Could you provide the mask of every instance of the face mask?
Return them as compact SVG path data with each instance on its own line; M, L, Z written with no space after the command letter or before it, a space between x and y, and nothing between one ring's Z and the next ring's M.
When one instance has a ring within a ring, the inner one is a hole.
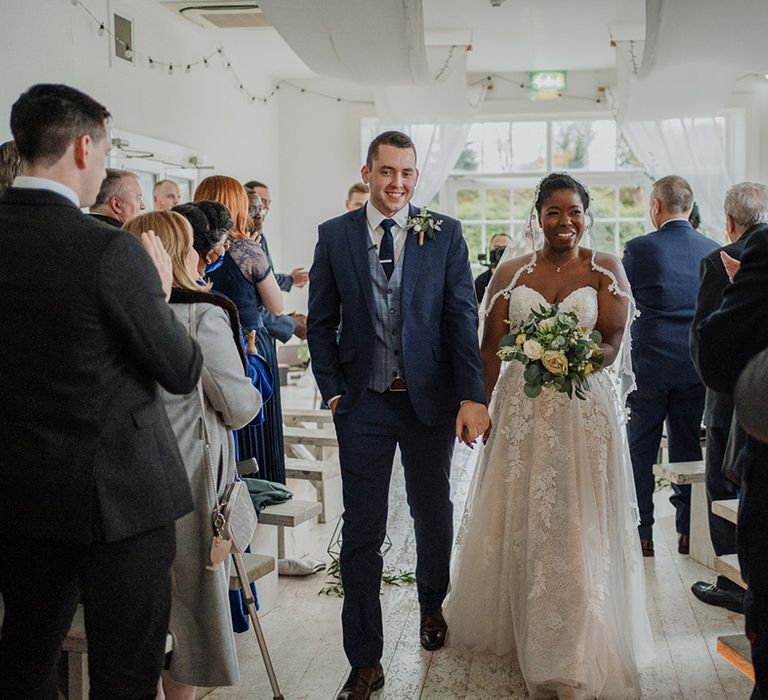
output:
M217 269L222 266L224 259L223 255L218 257L218 258L215 262L206 264L204 272L206 275Z

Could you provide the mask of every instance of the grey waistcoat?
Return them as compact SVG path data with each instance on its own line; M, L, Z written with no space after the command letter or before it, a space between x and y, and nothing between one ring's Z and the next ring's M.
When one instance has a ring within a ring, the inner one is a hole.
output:
M374 365L369 388L378 392L385 392L396 376L404 378L402 358L402 337L401 286L404 250L400 254L391 277L388 281L378 257L378 251L372 246L369 250L369 264L372 282L375 313L374 323L375 333Z

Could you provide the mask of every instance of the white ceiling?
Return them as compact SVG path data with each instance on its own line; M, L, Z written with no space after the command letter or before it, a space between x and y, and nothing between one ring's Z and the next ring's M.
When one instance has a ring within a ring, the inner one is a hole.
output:
M612 30L616 38L644 39L645 0L503 0L501 7L492 7L490 0L423 0L424 23L428 43L434 43L436 32L459 32L470 33L473 48L468 57L467 72L510 72L536 70L585 70L615 67L615 50L610 45Z
M503 0L501 7L492 7L490 0L423 0L425 35L428 44L448 44L472 42L472 49L467 58L467 72L472 73L504 73L535 70L588 70L614 68L616 62L615 51L610 45L611 34L620 39L643 39L645 34L645 0ZM275 78L297 79L314 77L311 72L273 29L235 29L231 30L214 30L226 45L234 48L244 60L251 53L254 61Z

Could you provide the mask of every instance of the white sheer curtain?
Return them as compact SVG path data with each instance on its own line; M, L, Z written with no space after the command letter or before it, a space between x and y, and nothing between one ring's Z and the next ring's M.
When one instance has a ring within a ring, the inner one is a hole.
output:
M725 192L735 181L729 167L724 148L727 118L709 116L638 121L625 121L620 127L629 145L654 180L673 173L684 177L690 184L701 213L703 223L720 241L724 241L725 224L723 206Z

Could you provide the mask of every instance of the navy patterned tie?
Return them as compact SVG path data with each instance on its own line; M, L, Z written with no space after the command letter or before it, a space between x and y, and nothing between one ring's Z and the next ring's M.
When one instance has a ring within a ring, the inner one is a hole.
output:
M397 223L392 219L387 218L382 221L380 225L384 232L379 249L379 258L387 279L389 279L394 271L394 260L395 256L394 249L394 241L392 229Z

